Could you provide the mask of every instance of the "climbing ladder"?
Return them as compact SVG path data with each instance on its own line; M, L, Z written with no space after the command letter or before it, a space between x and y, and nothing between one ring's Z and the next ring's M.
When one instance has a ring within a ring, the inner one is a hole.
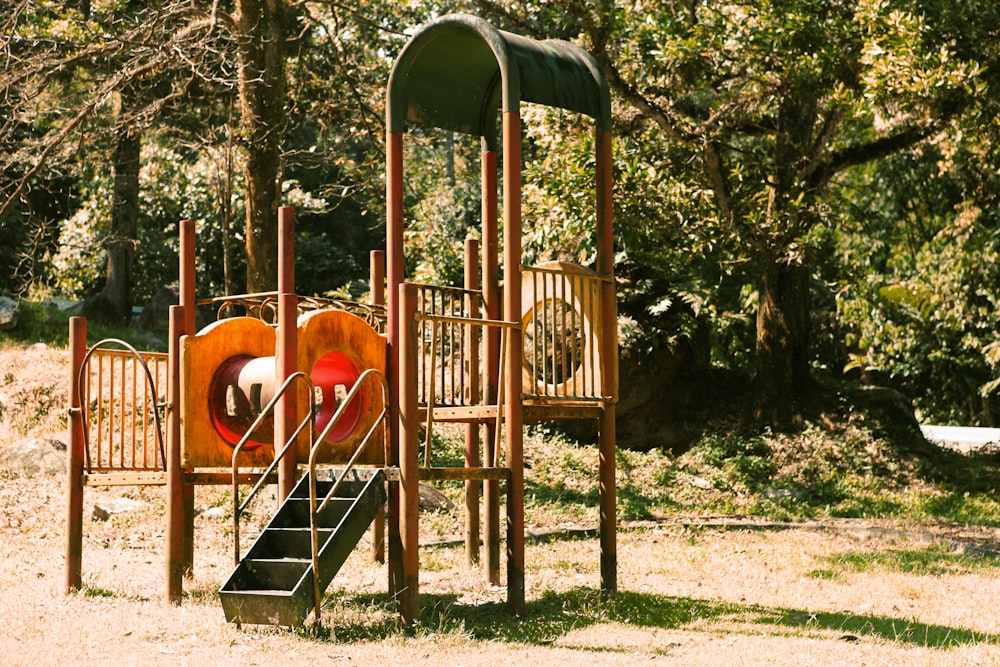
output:
M317 470L315 497L325 498L332 489L336 492L316 514L318 587L314 581L310 497L310 474L303 476L267 526L238 565L219 593L227 621L238 623L300 626L318 602L317 598L326 588L386 502L384 475L381 469L354 468L347 471Z

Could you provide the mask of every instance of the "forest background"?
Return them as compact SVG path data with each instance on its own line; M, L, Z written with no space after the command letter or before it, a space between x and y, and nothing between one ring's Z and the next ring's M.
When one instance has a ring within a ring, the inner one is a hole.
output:
M120 321L177 277L177 226L181 219L197 220L199 297L273 289L276 271L276 206L289 203L297 208L297 292L362 298L367 290L367 253L384 245L384 88L394 58L414 29L451 10L475 13L511 32L577 42L594 55L610 83L614 110L614 203L622 360L621 441L633 447L681 447L695 436L706 415L723 415L793 431L857 386L885 385L911 401L920 422L995 425L1000 411L1000 265L1000 9L993 0L765 0L761 2L664 1L456 2L225 0L158 3L133 0L0 0L0 292L21 298L103 299ZM526 107L524 154L525 262L567 258L588 265L594 256L590 127L557 110ZM406 180L408 276L449 285L461 280L461 240L479 230L478 141L466 136L415 130L407 148L422 166Z

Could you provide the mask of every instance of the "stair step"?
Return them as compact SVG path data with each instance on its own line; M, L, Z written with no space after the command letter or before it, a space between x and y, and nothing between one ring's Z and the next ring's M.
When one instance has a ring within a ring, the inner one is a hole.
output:
M276 527L261 533L254 546L253 557L259 559L280 558L285 557L311 559L312 550L311 543L311 529L307 527ZM321 528L316 531L320 548L325 544L334 531L330 528Z
M356 498L376 473L382 475L381 470L360 468L349 471L338 489L336 497L345 498ZM338 470L321 469L317 471L316 480L317 495L322 498L329 492L336 480L340 479L343 472ZM309 498L309 484L299 484L292 490L291 497Z
M219 594L227 620L231 622L253 624L266 624L284 626L299 626L308 614L312 599L292 591L272 589L265 589L242 591L233 591L222 589Z
M310 571L311 559L265 559L245 558L239 565L231 578L232 590L252 590L275 589L290 591L298 585L305 574Z
M271 526L278 528L304 528L310 526L310 503L308 498L301 498L289 497L279 509L272 522ZM317 522L319 526L327 528L335 528L355 501L355 498L333 498L318 515Z

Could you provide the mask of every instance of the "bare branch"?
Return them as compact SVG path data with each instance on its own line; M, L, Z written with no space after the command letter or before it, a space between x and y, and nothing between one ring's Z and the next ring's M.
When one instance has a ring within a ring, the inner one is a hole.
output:
M20 173L0 201L0 216L22 197L28 183L37 176L72 134L81 130L114 93L120 93L144 80L150 81L173 69L187 70L187 77L172 86L169 94L156 94L148 104L123 110L118 123L144 124L150 122L188 91L195 78L232 85L216 71L208 71L214 44L205 40L220 24L232 27L232 18L219 12L210 15L187 2L178 2L150 14L117 36L95 35L80 42L29 42L16 34L20 26L17 15L12 15L4 24L6 39L0 44L9 65L0 76L0 99L7 108L0 130L0 140L19 143L21 148L8 150L0 167L7 173ZM55 122L53 130L36 137L16 138L11 134L20 128L24 117L37 118L40 113L48 113ZM57 106L66 96L55 98L49 92L54 87L78 90L83 98L74 109ZM28 0L22 0L19 11L28 6ZM20 164L31 165L23 172ZM221 62L222 54L215 54Z

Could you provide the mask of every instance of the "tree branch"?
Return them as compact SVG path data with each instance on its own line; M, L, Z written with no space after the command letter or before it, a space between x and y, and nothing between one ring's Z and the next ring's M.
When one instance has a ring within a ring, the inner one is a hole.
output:
M847 147L835 152L814 169L809 179L811 187L820 187L842 171L852 167L883 158L919 143L941 129L945 123L941 121L924 125L913 125L892 134L865 143Z

